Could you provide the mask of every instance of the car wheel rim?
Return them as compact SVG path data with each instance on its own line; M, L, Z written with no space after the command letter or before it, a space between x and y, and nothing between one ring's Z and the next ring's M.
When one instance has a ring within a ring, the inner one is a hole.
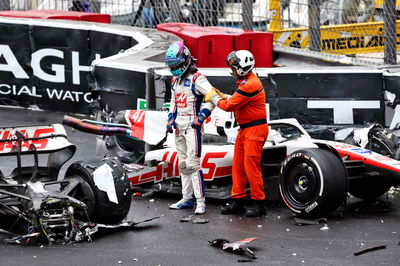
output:
M308 181L309 183L307 176L303 176L305 175L298 177L298 181L296 185L295 183L295 189L298 193L302 193L306 191L308 186Z
M318 176L316 172L312 166L306 163L302 163L294 166L288 173L287 181L286 185L287 197L289 201L293 206L297 207L302 208L307 206L314 201L317 195L319 184L319 180Z

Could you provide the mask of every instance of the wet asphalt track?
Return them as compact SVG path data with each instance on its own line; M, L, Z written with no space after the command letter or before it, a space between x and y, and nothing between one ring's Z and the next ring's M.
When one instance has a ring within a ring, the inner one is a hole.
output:
M94 243L85 242L70 245L38 246L13 246L0 244L0 265L159 265L243 265L237 261L246 257L231 254L209 246L208 241L217 238L224 238L234 241L249 237L258 237L249 245L259 258L251 262L244 263L252 265L400 265L400 194L389 194L382 197L380 201L371 203L361 202L355 199L349 199L347 204L329 217L327 224L328 230L320 230L324 224L298 226L294 223L292 213L281 204L268 204L268 216L261 219L253 219L236 216L223 216L219 214L219 202L208 203L208 212L203 217L210 220L208 224L195 224L178 222L183 216L191 214L191 210L176 211L168 209L168 205L174 202L176 198L158 197L133 199L131 209L128 218L138 220L159 216L163 216L156 220L141 224L132 230L110 230L94 236ZM0 122L1 127L7 126L58 123L62 121L63 114L4 108L0 108L1 115ZM95 152L95 136L79 132L74 133L67 129L71 141L77 145L77 152L70 162L93 156ZM386 249L378 250L358 256L352 254L358 250L386 244ZM11 170L15 165L10 165L10 161L4 158L0 158L1 169ZM0 233L0 241L8 236Z

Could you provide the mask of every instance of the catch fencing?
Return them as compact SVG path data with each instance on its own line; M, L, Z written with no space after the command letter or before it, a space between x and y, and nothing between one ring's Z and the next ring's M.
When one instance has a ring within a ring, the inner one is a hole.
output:
M400 47L400 41L397 35L400 31L397 27L400 11L400 0L232 0L82 0L78 1L64 0L0 0L0 10L19 10L52 9L105 13L110 14L112 18L112 23L133 26L155 28L159 23L172 22L183 22L196 24L204 26L220 26L239 27L247 30L270 31L274 33L274 41L276 46L285 46L297 49L309 50L334 55L343 55L368 60L372 64L397 64L397 51Z

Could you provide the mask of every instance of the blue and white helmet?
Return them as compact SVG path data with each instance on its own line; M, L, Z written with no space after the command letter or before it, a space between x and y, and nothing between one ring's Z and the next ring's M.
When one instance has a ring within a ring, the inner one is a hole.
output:
M191 55L190 51L185 45L184 46L182 41L177 41L170 45L166 51L165 58L165 62L168 67L169 67L171 72L174 77L180 78L186 71L189 68L192 63L193 59Z

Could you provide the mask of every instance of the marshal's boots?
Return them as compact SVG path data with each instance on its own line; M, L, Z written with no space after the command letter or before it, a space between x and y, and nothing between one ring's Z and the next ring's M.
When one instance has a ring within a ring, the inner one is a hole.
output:
M226 214L240 214L245 212L246 210L244 206L244 198L233 198L232 202L229 204L225 206L221 207L221 214L225 215Z
M266 211L263 200L252 200L252 205L246 209L246 217L260 217L264 215L266 215Z

